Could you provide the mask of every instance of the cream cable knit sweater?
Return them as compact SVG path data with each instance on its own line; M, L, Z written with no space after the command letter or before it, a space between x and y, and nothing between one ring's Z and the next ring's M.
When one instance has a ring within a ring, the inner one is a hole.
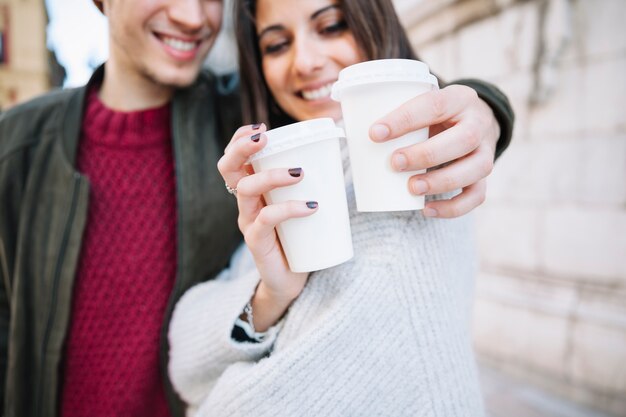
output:
M324 416L365 416L476 417L485 415L470 339L469 323L475 265L475 257L469 216L456 219L426 219L420 212L356 213L351 185L348 191L355 257L347 263L311 274L305 289L291 307L282 323L261 343L237 343L230 337L234 322L255 290L259 277L248 249L242 246L233 257L230 269L222 272L216 280L200 284L188 291L179 302L174 312L169 334L171 346L169 372L176 390L190 406L188 416L206 417L241 416Z

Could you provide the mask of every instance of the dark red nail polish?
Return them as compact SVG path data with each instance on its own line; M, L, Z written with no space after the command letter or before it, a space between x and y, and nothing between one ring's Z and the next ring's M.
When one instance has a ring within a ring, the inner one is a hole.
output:
M255 130L259 129L261 125L261 123L254 123L256 124L252 124L252 129Z
M314 209L318 207L318 202L314 201L310 201L306 202L307 207L311 209Z
M302 168L293 168L288 170L289 174L293 177L300 177L302 172Z
M254 142L258 142L260 139L261 134L260 133L256 133L258 134L255 134L251 136L251 140Z

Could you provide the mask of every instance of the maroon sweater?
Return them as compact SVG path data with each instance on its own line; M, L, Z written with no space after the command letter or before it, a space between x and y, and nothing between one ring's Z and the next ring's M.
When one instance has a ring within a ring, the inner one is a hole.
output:
M159 342L167 301L172 290L176 272L176 210L175 179L170 126L170 106L127 113L110 110L98 99L96 91L91 91L88 96L77 159L78 170L89 178L91 184L88 218L73 294L72 311L64 362L64 381L61 400L62 417L82 416L95 417L154 417L169 416L159 362Z

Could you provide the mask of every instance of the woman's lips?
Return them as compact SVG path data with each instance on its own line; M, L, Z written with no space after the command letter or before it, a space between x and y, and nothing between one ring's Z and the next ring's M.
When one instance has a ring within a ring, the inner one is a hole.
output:
M332 89L333 82L329 82L319 87L311 89L304 89L300 90L299 95L304 99L310 101L318 100L323 99L329 97Z

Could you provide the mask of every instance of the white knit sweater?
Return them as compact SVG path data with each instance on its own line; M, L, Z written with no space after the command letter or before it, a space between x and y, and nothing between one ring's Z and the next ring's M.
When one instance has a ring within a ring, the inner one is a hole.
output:
M200 417L246 416L305 416L326 417L365 416L476 417L484 415L481 393L472 350L469 330L475 259L469 215L456 219L427 219L420 212L356 213L352 189L348 185L348 191L355 258L347 263L311 274L308 283L283 320L262 343L237 343L231 337L233 324L252 295L260 278L247 248L241 247L233 257L230 269L222 272L215 280L197 285L185 294L175 309L169 333L171 347L169 371L175 389L190 406L188 415Z

